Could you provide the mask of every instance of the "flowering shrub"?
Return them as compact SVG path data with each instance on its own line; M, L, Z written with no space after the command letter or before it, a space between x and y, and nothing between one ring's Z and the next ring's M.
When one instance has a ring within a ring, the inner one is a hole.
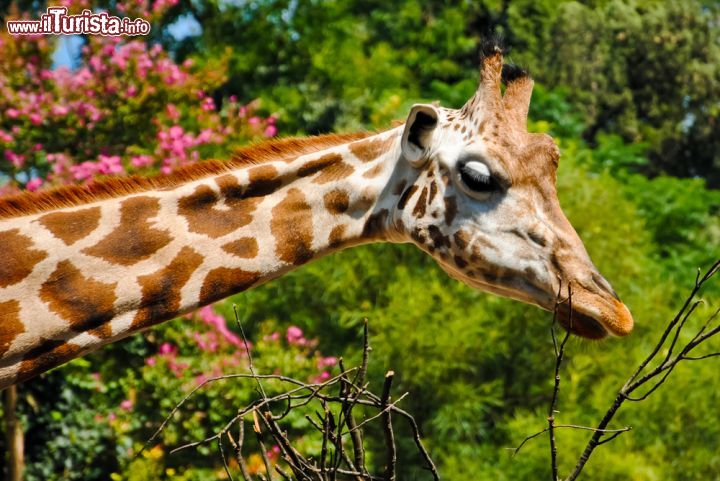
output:
M12 37L3 32L0 36L0 149L0 173L9 179L0 193L9 193L22 188L36 190L44 186L90 181L98 176L113 176L133 173L148 174L158 171L168 173L180 166L227 151L229 147L259 136L271 137L277 134L274 116L262 117L256 115L257 104L240 105L235 97L216 99L209 95L225 78L223 64L203 70L193 70L193 62L188 60L181 65L176 64L159 44L149 46L143 41L100 36L90 37L82 48L81 66L75 70L65 68L51 69L51 55L55 44L46 37Z
M125 388L127 395L99 417L99 422L108 423L120 438L133 440L124 456L127 472L134 472L141 464L145 470L154 465L153 470L171 469L177 475L188 475L204 467L211 469L216 477L221 474L212 446L203 446L179 456L169 457L163 455L168 450L191 441L201 440L213 434L235 415L238 408L257 396L255 382L249 379L213 380L225 374L249 372L247 352L251 353L256 372L267 374L280 374L315 382L327 380L338 363L337 358L325 356L317 350L317 339L307 339L298 327L291 326L282 331L271 321L264 323L255 344L246 343L226 326L226 317L210 306L156 331L155 351L148 355L136 378L127 380ZM148 426L157 427L164 417L187 392L199 387L199 391L185 403L163 432L153 454L132 460L133 456L149 436ZM291 413L286 421L299 437L298 445L313 452L318 449L311 440L305 441L301 434L311 430L308 422L299 414ZM248 441L248 469L253 474L264 471L264 464L251 437ZM262 385L269 397L280 392L284 385L274 380L265 380ZM279 448L267 445L269 459L278 460Z

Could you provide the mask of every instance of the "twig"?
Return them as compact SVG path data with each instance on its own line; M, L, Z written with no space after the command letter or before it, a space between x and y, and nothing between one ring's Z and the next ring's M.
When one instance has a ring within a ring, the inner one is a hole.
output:
M433 479L439 480L438 472L423 445L417 423L411 415L397 406L409 393L403 394L391 402L390 393L394 372L388 371L380 396L369 391L366 380L370 347L367 322L364 327L363 355L360 367L346 369L341 361L339 374L321 383L305 382L278 375L263 375L256 372L236 307L234 313L247 349L249 373L225 375L209 379L193 389L174 407L158 429L148 441L146 446L159 435L178 410L203 387L218 380L247 379L257 383L258 398L238 410L236 415L214 434L202 440L187 443L172 449L171 453L216 441L228 479L232 478L223 447L225 434L234 452L244 481L252 481L242 452L244 437L244 417L250 413L253 417L253 426L266 472L254 474L255 479L273 481L273 471L284 480L309 481L332 481L352 479L356 481L395 481L397 466L395 435L392 424L393 414L404 418L410 425L415 443L427 469L432 473ZM309 422L323 436L319 460L304 457L293 445L290 436L278 424L290 413L309 405L316 400L322 407L322 413L316 412L319 422L306 415ZM363 427L381 417L385 443L386 461L382 477L370 473L366 467L362 433ZM269 459L266 446L270 439L280 448L282 458L291 471L287 473ZM267 395L261 380L274 379L285 385L285 391L279 394ZM361 423L355 420L354 410L358 407L376 410L376 414L366 417ZM283 412L275 416L270 407L284 402ZM237 442L231 432L234 423L239 423ZM352 442L352 453L343 440L348 437ZM337 395L328 390L338 385ZM335 415L331 406L339 407Z
M554 310L553 320L551 326L551 334L556 360L555 364L553 392L548 412L548 428L551 459L552 481L557 481L558 477L557 456L557 449L555 437L555 416L561 380L560 371L564 356L564 352L565 346L569 338L572 327L572 289L570 283L568 286L568 297L567 297L569 316L568 328L559 346L558 344L555 329L556 329L558 310L563 301L558 300Z
M512 453L513 458L524 446L527 442L549 431L549 427L530 435L526 436L518 446L514 448L506 448L514 452ZM598 431L598 429L596 428L585 426L569 424L555 424L553 429L569 428L581 430ZM631 427L625 427L620 429L602 430L603 433L613 433L613 438L618 435L631 430Z
M267 397L261 382L254 369L252 357L249 346L248 341L243 328L242 323L240 320L236 304L233 304L233 309L235 316L236 323L241 331L241 335L243 340L244 347L248 358L248 363L250 372L255 379L257 383L259 389L262 395L264 401ZM271 473L268 473L269 478L272 479Z
M258 417L257 411L253 411L253 427L256 434L257 440L260 448L260 452L265 468L268 480L268 481L272 481L272 471L271 467L270 462L267 455L267 450L264 443L261 426L258 420L259 416Z
M244 459L242 455L242 449L244 441L244 420L240 419L238 423L238 439L236 443L233 437L231 431L228 430L227 434L230 441L235 451L235 456L240 468L244 481L253 481L247 469L247 466Z
M390 397L390 391L394 375L394 371L388 371L386 375L381 398L381 403L386 451L386 464L385 477L386 481L395 481L396 477L396 452L394 434L392 424L391 414L388 408L388 404Z

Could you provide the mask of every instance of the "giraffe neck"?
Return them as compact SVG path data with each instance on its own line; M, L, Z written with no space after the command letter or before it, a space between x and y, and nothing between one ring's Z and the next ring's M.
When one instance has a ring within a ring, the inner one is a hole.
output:
M398 176L399 128L358 141L294 158L283 158L249 165L166 189L145 191L106 200L0 221L0 244L7 246L5 258L0 260L0 388L18 382L153 325L280 276L309 261L348 246L389 239L389 202L387 192Z

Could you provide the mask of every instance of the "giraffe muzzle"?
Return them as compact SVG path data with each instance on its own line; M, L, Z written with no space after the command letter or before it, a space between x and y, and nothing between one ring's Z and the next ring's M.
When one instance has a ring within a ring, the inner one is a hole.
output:
M619 300L611 289L612 294L603 289L599 292L579 286L573 289L571 302L567 301L558 306L558 321L573 334L590 339L600 339L609 335L621 337L627 335L632 331L634 323L631 313L624 303Z

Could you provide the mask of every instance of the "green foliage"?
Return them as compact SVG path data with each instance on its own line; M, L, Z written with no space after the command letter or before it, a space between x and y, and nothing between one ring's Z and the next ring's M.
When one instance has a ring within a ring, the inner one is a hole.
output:
M564 369L559 419L566 423L595 424L629 372L652 346L694 280L695 268L706 266L720 255L720 193L706 187L720 183L718 115L718 23L715 3L599 0L590 2L534 0L356 2L351 0L234 2L186 1L168 13L164 26L186 10L203 24L203 34L180 44L161 36L179 56L192 55L195 72L212 72L213 98L262 99L266 113L275 112L283 134L380 127L405 115L413 101L440 99L445 106L459 107L476 89L476 45L481 34L494 28L505 33L512 48L510 58L529 67L537 80L531 108L531 130L552 133L563 151L558 180L560 201L596 264L633 311L638 326L630 338L597 343L572 340ZM239 304L258 370L308 378L322 374L317 362L326 355L358 360L362 317L369 317L373 348L370 381L377 389L387 369L396 370L396 392L411 392L401 406L416 415L430 449L446 480L532 480L550 477L546 440L534 440L514 459L507 449L545 426L553 363L549 313L472 290L447 277L428 256L409 246L371 245L336 254L215 307L232 323L232 301ZM178 400L207 375L247 370L244 348L223 337L214 351L201 346L216 329L200 320L183 318L118 344L23 385L22 393L29 479L197 480L223 477L214 446L170 456L170 448L211 434L253 396L253 384L227 380L203 388L168 425L158 446L132 458ZM642 405L629 405L616 422L635 429L597 451L587 468L586 479L651 481L669 479L720 480L717 362L710 360L679 367L664 387ZM400 479L426 479L406 429L398 422ZM561 471L568 470L588 438L586 431L560 431ZM147 129L168 98L131 102L121 111L141 119ZM290 418L288 426L310 453L319 448L303 436L310 430L303 418ZM185 115L199 110L185 90L171 97ZM286 336L292 323L318 344L289 344ZM720 285L705 290L709 304L698 309L705 316L719 303ZM380 433L367 433L371 460L384 459L372 446ZM657 174L652 179L636 172L693 176L688 180ZM122 145L141 145L142 130ZM108 143L120 125L108 122ZM224 144L203 156L222 152ZM255 453L253 469L262 469Z
M717 3L695 0L683 2L651 0L602 0L590 2L537 0L495 1L404 1L394 2L335 0L325 2L277 0L247 4L215 1L191 2L191 13L203 24L203 33L178 50L181 56L196 52L201 59L230 58L230 77L223 88L249 100L260 96L271 109L281 113L283 131L319 132L387 124L399 102L431 97L450 101L447 105L458 106L467 98L460 95L464 88L449 91L448 87L468 80L477 68L477 46L481 35L495 31L504 34L510 49L510 59L530 68L535 77L552 90L564 89L575 113L573 117L582 119L584 139L603 144L603 132L637 144L644 162L630 164L646 173L704 177L715 187L720 181L720 121L720 51Z
M720 92L720 45L717 41L719 12L717 3L703 4L697 0L680 2L649 0L606 0L595 2L511 2L508 24L517 48L517 59L531 67L537 78L550 87L566 87L573 107L581 113L586 124L585 138L594 140L599 131L620 134L625 140L647 142L650 147L649 164L643 170L656 174L662 172L685 176L703 176L715 186L720 182L720 158L718 120Z

